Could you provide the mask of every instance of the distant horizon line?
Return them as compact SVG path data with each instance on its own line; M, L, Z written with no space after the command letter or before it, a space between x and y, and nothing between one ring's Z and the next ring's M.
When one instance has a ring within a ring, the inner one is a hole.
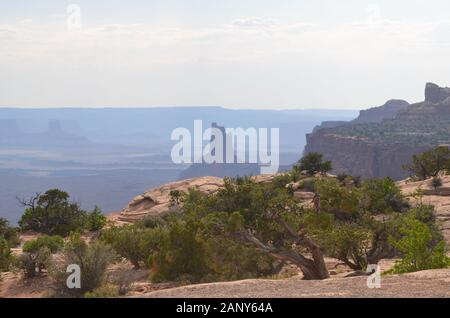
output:
M166 109L197 109L201 108L208 109L214 109L254 111L358 111L370 108L310 108L244 108L224 106L209 106L203 105L205 106L134 106L130 107L124 106L38 106L34 107L26 106L0 106L0 110L65 110L103 110L109 109L120 110L142 110L159 109L157 110Z

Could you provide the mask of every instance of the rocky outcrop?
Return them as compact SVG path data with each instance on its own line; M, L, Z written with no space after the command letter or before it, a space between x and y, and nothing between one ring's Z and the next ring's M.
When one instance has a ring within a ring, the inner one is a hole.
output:
M358 118L353 121L353 123L378 123L384 120L393 118L402 110L406 109L410 104L403 100L394 100L396 99L387 101L383 106L376 107L366 110L362 110Z
M366 178L383 177L387 176L399 180L408 176L408 172L403 169L403 165L410 162L412 156L437 146L450 143L450 89L440 88L436 85L428 83L425 91L426 101L410 105L400 100L392 100L380 107L361 112L360 116L355 120L333 128L320 129L307 136L307 143L304 153L317 152L322 153L326 159L333 161L334 173L345 173Z
M171 203L171 191L187 192L191 188L196 189L205 194L212 194L218 191L224 184L223 179L209 176L207 177L198 177L169 183L157 188L151 189L142 194L135 197L117 216L115 215L110 218L113 221L131 223L142 219L147 216L158 215L175 210ZM271 182L276 175L261 175L253 177L255 182L262 183Z
M133 222L150 215L158 215L171 210L170 196L170 192L175 190L183 192L187 192L189 188L194 188L206 194L210 194L216 192L219 188L223 186L223 180L215 177L200 177L169 183L157 188L149 190L133 199L121 212L118 218L119 221L126 222Z
M425 95L425 101L428 102L435 104L443 102L448 98L450 97L450 88L445 87L445 88L440 87L437 85L433 83L428 83L426 84Z
M325 129L334 128L348 124L350 123L347 121L324 121L313 129L313 133L315 133L322 129Z

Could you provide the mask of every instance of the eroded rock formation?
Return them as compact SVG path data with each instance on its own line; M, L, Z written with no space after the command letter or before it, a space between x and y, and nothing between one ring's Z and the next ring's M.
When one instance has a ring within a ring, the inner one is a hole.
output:
M430 102L435 104L443 102L448 98L450 97L450 88L443 88L433 83L428 83L426 84L425 95L425 100L426 102Z
M388 176L398 180L408 177L408 172L401 167L410 161L413 155L437 146L450 143L450 88L441 88L435 84L427 83L425 91L425 101L410 105L406 101L392 100L382 106L361 112L359 117L353 121L329 128L325 125L317 129L311 134L307 135L307 144L305 148L305 153L314 152L322 153L326 159L333 161L334 173L345 173L365 178L382 177Z
M117 218L113 217L112 219L121 222L134 222L151 215L159 215L166 212L172 211L170 191L175 191L188 192L189 188L194 188L205 194L212 194L218 191L224 184L223 179L215 177L200 177L183 180L166 184L160 187L149 190L142 194L135 197L120 213ZM275 175L262 175L253 177L256 182L262 183L269 182L273 179Z
M118 219L123 222L133 222L150 215L157 215L171 210L170 196L170 192L176 190L184 192L187 192L189 188L194 188L204 193L209 194L216 192L219 188L223 186L223 180L215 177L200 177L169 183L157 188L149 190L133 199L121 212Z

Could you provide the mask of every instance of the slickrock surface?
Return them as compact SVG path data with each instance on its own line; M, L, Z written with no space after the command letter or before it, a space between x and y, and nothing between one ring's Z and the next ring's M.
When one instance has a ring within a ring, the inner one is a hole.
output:
M119 221L126 222L133 222L149 215L158 215L165 212L170 211L170 192L176 190L184 192L187 192L189 188L195 188L204 193L210 194L216 192L219 188L223 186L223 180L215 177L201 177L199 178L195 178L169 183L157 188L147 191L143 194L136 197L121 212L118 218Z
M400 297L450 297L450 269L419 272L403 275L382 276L380 289L371 289L367 287L367 277L358 277L346 278L338 277L320 281L303 281L300 276L283 280L247 280L231 282L194 285L175 288L148 293L142 296L147 298L160 297L183 298L207 297L258 298L275 298L279 297L300 298L306 297L310 298L329 297L347 298L352 297L387 297L391 298Z

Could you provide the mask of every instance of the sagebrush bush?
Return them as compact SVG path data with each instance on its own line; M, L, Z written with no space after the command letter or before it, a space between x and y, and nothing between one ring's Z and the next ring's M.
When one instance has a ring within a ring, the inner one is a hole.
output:
M43 269L48 269L51 265L51 255L56 253L63 247L64 243L63 239L58 236L49 236L45 235L33 240L26 242L22 248L23 252L17 259L17 266L23 273L26 278L32 278L42 273Z
M49 248L45 247L42 247L37 250L32 252L25 252L20 255L17 259L17 266L23 273L25 278L32 278L42 273L43 270L47 268L51 265L51 252Z
M136 226L144 228L151 228L162 227L168 224L165 218L166 215L162 214L164 215L156 215L158 216L151 215L147 216L140 221L136 222Z
M81 297L87 292L91 292L103 284L107 267L116 259L116 255L111 247L99 241L93 241L88 245L78 234L74 234L66 244L63 253L64 261L62 264L54 266L51 270L50 273L54 281L54 285L57 296L66 297ZM69 275L66 271L69 265L74 264L80 266L81 276L81 289L68 289L66 282Z

